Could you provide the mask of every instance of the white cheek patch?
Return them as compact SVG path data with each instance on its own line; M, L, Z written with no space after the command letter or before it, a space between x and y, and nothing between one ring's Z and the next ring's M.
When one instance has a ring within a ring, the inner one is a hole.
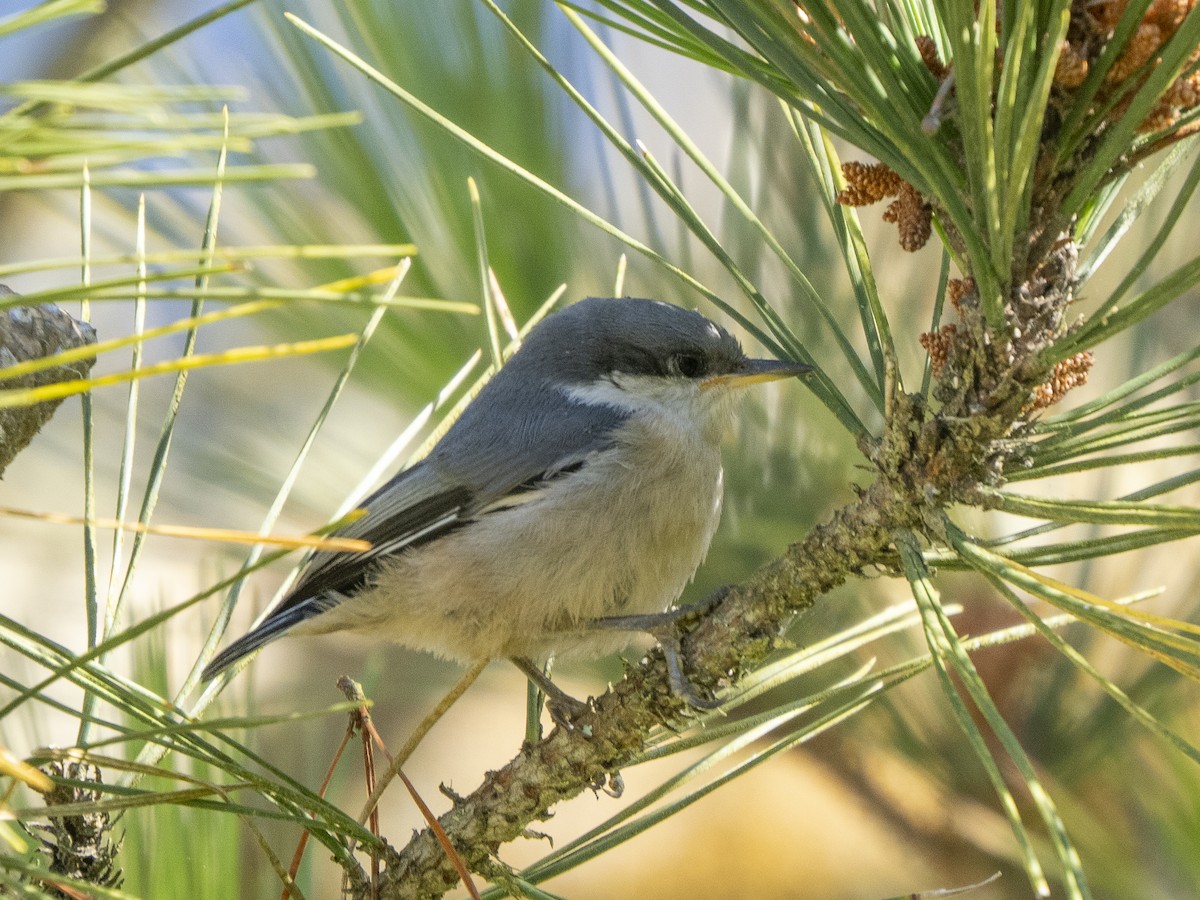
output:
M677 434L705 434L705 440L716 440L728 429L736 405L735 392L721 389L702 391L696 380L619 374L585 385L565 385L561 388L572 401L589 405L600 405L619 410L627 415L644 415L643 422Z
M627 413L653 412L673 418L679 416L703 418L704 410L696 406L700 393L698 385L689 379L682 379L615 373L610 377L591 384L564 386L563 391L574 401L590 405L605 405Z
M612 381L605 379L590 384L563 386L561 390L573 401L586 405L608 406L630 414L643 407L638 398L629 394Z

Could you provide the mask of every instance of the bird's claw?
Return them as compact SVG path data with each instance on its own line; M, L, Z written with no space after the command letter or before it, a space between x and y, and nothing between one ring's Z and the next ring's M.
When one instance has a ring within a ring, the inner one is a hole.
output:
M667 667L669 684L673 694L678 697L691 707L704 710L712 710L720 708L722 701L714 697L707 697L700 693L684 672L682 662L682 650L679 637L672 635L660 639L660 644Z
M546 695L545 708L553 722L558 726L567 731L574 731L578 721L593 709L590 702L581 701L562 692L555 696Z
M704 710L718 709L721 705L721 700L704 696L688 678L683 668L681 639L676 629L681 620L691 615L706 613L720 603L731 591L728 585L714 591L697 603L653 614L605 617L595 620L595 624L612 629L646 632L659 642L667 665L669 682L672 692L691 707Z
M574 698L560 688L530 659L523 657L511 657L510 661L545 695L545 707L554 723L567 731L574 731L577 722L592 710L590 699L586 702Z

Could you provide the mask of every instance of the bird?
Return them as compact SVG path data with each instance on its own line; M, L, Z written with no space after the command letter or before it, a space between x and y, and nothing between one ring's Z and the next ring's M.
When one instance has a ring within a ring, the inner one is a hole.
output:
M581 705L547 679L538 663L552 657L597 658L629 645L629 622L645 623L670 611L702 562L718 525L724 489L720 442L734 422L742 387L810 372L810 366L793 361L749 358L732 334L698 312L652 299L592 297L567 306L540 321L424 458L400 472L362 502L363 515L334 534L369 541L371 550L359 553L320 551L310 557L291 589L257 626L216 655L201 674L207 682L282 634L364 633L463 663L509 658L548 695L551 717L565 725Z

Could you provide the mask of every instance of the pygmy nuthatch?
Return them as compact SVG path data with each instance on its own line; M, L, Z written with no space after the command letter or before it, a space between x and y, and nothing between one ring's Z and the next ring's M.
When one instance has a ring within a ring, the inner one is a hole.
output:
M810 368L799 363L749 359L731 334L696 312L652 300L590 298L547 317L475 398L426 458L395 476L362 504L366 514L336 534L370 541L372 550L359 554L318 552L311 558L296 584L258 626L216 656L202 674L211 678L283 633L314 634L343 630L366 633L462 662L509 657L545 688L534 661L561 654L599 656L627 645L630 635L601 627L603 619L663 613L675 602L703 559L718 523L722 497L721 435L732 424L739 387L800 374Z

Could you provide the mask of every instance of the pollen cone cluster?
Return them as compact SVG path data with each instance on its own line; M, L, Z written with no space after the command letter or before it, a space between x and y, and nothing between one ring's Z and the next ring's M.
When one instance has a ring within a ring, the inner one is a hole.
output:
M842 169L847 185L835 196L838 203L849 206L867 206L889 197L895 198L884 211L882 219L897 226L901 248L911 252L921 249L932 234L932 206L915 188L883 163L868 164L859 162L843 163Z
M1155 0L1148 7L1104 77L1095 101L1100 104L1112 97L1116 101L1108 118L1114 121L1124 115L1137 88L1161 62L1161 52L1196 4L1196 0ZM1056 86L1069 92L1082 85L1114 37L1128 6L1128 0L1110 0L1099 2L1074 2L1068 36L1062 47L1054 78ZM1181 73L1163 94L1137 128L1140 133L1149 133L1172 129L1182 117L1200 105L1200 46L1190 53ZM1195 125L1188 125L1186 131L1194 131Z

